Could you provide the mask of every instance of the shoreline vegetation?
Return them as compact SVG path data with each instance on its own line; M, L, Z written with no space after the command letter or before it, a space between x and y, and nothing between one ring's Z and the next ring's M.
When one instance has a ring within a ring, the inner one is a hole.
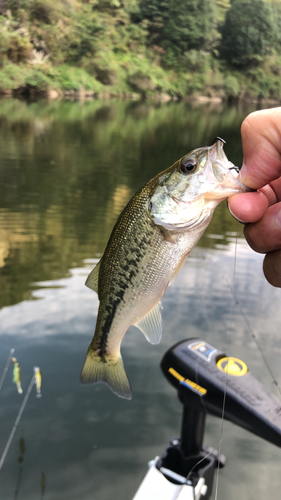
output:
M239 101L264 101L275 104L281 102L281 0L275 0L58 0L0 0L0 95L34 97L86 99L105 98L155 99L160 101L179 100L195 100L203 102Z

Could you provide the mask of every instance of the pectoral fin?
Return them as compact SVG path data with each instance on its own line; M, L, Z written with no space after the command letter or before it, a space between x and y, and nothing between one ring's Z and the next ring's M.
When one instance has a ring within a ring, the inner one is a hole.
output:
M182 260L181 260L172 277L169 283L169 285L175 281L182 268L185 263L186 260L189 254L186 254Z
M172 236L171 231L170 231L163 226L160 225L159 227L162 234L165 240L169 242L170 243L175 244L175 242Z
M89 274L85 283L86 286L94 291L98 294L98 290L99 272L100 267L101 259L94 268Z
M160 310L161 306L161 302L160 302L152 309L142 318L134 325L139 328L143 333L149 342L153 344L159 344L162 336L162 319Z

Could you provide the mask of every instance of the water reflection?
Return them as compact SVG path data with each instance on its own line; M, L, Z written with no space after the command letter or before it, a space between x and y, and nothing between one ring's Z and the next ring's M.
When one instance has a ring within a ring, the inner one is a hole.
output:
M118 213L138 187L194 147L210 144L217 134L227 139L226 152L232 161L241 165L240 124L248 109L214 107L209 109L181 103L164 105L154 103L102 102L72 103L68 102L32 103L4 100L0 107L0 332L1 336L0 367L4 366L11 347L21 360L22 388L26 392L35 365L40 366L44 379L43 397L39 399L32 393L1 473L0 498L9 498L16 492L19 470L17 440L24 436L26 450L18 497L27 500L42 498L67 499L130 500L146 471L147 461L160 453L171 437L179 434L181 409L174 391L161 376L159 365L162 355L171 344L188 336L202 336L214 345L245 361L257 377L271 389L272 384L242 317L235 306L225 279L233 280L235 241L238 234L235 292L260 340L277 379L281 380L279 358L281 350L279 292L266 283L261 270L262 256L254 254L244 243L239 228L223 204L218 207L211 225L198 246L192 253L177 280L169 289L163 300L163 340L159 346L150 346L138 330L132 326L122 344L124 362L133 387L133 401L119 400L106 386L80 387L78 379L88 345L92 337L98 305L97 296L83 285L87 276L102 252ZM220 475L219 499L275 497L279 481L278 462L279 452L271 445L225 422L223 450L230 462ZM0 393L0 455L3 450L22 401L13 388L11 367ZM208 417L206 444L218 447L220 436L220 422Z
M19 466L18 475L15 493L14 496L14 500L17 500L19 493L22 476L23 467L23 463L25 451L25 441L23 435L22 435L19 441L19 455L18 460Z
M137 189L154 175L171 164L194 147L210 144L218 132L227 140L227 152L234 163L241 164L241 147L239 141L239 125L248 110L233 108L224 109L219 105L207 109L182 103L168 105L113 101L109 103L97 101L82 104L77 102L28 103L6 99L0 102L0 149L1 153L0 184L0 307L30 299L33 282L65 276L74 263L81 264L85 258L96 256L102 253L115 220L121 209ZM233 218L220 207L215 214L216 234L224 235L226 230L235 230ZM202 238L201 245L212 247L212 240Z

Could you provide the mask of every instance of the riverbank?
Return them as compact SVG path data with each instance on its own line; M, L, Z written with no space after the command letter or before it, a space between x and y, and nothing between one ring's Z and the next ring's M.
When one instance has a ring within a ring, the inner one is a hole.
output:
M0 95L17 97L58 99L62 98L79 99L77 100L103 98L153 99L164 102L172 100L195 100L205 102L241 101L252 102L263 100L279 104L281 100L281 80L278 74L270 74L266 69L275 62L278 56L273 56L265 62L263 67L241 72L237 70L230 70L221 61L211 60L207 54L201 53L199 57L208 59L208 68L201 72L181 72L177 73L171 69L166 71L151 58L140 59L135 67L130 63L130 71L135 70L133 74L124 70L121 63L116 69L114 81L106 84L101 82L81 68L77 68L68 65L54 66L49 63L37 65L29 62L17 64L6 62L0 70ZM147 72L149 65L151 69L149 76Z
M148 2L137 0L127 2L92 0L69 0L67 7L63 0L57 0L56 4L50 1L33 0L26 2L15 0L1 0L0 5L0 94L16 96L57 98L64 97L77 99L114 97L136 99L150 98L165 101L173 99L195 100L199 99L224 101L235 100L251 101L269 99L279 103L281 99L281 60L277 24L272 22L273 10L267 13L268 7L260 0L255 0L267 21L266 25L253 25L251 12L247 10L245 29L241 35L234 29L231 45L223 31L236 25L230 16L241 17L241 8L254 8L249 0L237 0L233 3L208 0L203 13L197 4L188 18L188 9L178 18L179 9L173 10L173 2L162 4L160 0ZM236 46L236 56L229 50ZM281 18L276 10L276 21ZM255 37L262 42L260 48ZM168 24L174 15L172 26ZM241 43L244 50L239 52ZM243 39L244 31L248 36Z
M242 99L223 99L222 97L218 96L197 95L180 97L173 96L173 97L168 94L154 94L144 98L140 95L135 93L118 95L118 94L106 92L102 93L97 93L85 91L84 89L62 92L52 89L45 91L24 89L19 92L9 90L5 92L0 92L0 99L11 99L36 100L58 101L62 100L83 102L97 100L107 100L118 99L132 101L152 101L162 103L174 102L179 101L201 104L203 105L208 103L214 105L222 104L226 102L235 103L244 105L251 104L255 104L259 106L266 107L278 106L281 104L279 99L257 98L248 96Z

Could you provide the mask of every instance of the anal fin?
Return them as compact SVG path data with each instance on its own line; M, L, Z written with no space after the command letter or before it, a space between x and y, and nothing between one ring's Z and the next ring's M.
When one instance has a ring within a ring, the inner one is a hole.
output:
M98 290L99 274L101 260L100 260L93 269L88 276L85 283L86 286L94 291L98 294Z
M161 340L162 334L162 319L160 310L161 308L161 302L158 302L154 308L152 309L134 325L139 328L143 333L149 342L153 344L159 344Z

